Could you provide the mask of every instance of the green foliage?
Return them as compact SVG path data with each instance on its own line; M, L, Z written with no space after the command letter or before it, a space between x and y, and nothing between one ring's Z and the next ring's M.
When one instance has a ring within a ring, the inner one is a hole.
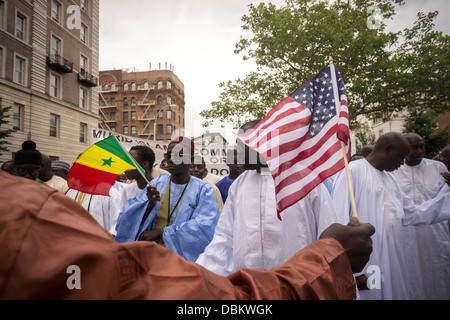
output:
M362 148L367 145L375 145L376 141L375 135L370 133L371 132L364 131L360 131L355 134L356 140L356 153L362 153Z
M426 109L419 107L408 107L409 117L405 121L403 133L413 132L418 134L423 138L426 150L425 157L431 159L441 151L443 147L450 143L450 126L447 126L446 128L435 133L436 128L437 130L436 114L431 112L427 112Z
M3 139L10 137L10 134L15 131L9 129L5 130L1 129L2 125L7 123L9 122L5 119L9 118L9 116L8 111L12 108L10 107L4 107L0 106L0 155L2 154L1 151L8 151L8 150L5 145L11 144Z
M449 36L435 31L433 21L438 13L418 14L417 22L410 28L395 33L387 31L383 19L376 28L368 28L368 19L373 16L372 6L376 4L384 21L395 16L395 4L402 4L401 0L364 1L360 0L286 0L286 5L278 8L272 4L249 5L249 12L242 17L244 35L236 45L235 54L242 54L244 60L253 59L258 69L243 78L220 83L222 90L218 101L211 102L211 109L200 112L208 125L216 120L233 122L236 128L245 121L263 116L287 95L309 80L328 64L328 59L331 55L345 82L349 101L350 121L354 126L357 115L379 116L384 112L399 111L411 105L424 105L437 112L443 112L443 101L448 101L449 77L448 68L450 63Z

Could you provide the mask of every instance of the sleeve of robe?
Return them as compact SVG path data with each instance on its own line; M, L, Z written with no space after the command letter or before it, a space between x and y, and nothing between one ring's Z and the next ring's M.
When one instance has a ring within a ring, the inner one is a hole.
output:
M272 270L253 270L245 269L226 277L219 276L192 262L187 261L168 249L148 242L117 243L107 231L97 224L90 214L73 200L55 190L26 179L15 177L0 171L0 213L0 245L0 299L200 299L354 299L355 289L348 257L341 245L335 239L323 239L314 243L298 253L283 265ZM69 289L70 284L79 284L80 289ZM70 266L78 266L78 271L70 271ZM76 281L77 272L80 277Z
M403 224L408 225L423 226L445 221L450 219L450 188L446 183L436 197L425 202L420 205L415 205L412 199L403 193L403 205L405 216Z

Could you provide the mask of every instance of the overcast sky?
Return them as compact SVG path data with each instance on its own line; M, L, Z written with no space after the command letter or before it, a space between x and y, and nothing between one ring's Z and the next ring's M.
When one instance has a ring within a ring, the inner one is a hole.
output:
M268 1L234 0L126 0L100 0L100 70L135 68L140 71L144 71L159 68L159 62L164 69L165 63L174 65L174 72L185 85L186 123L187 136L199 136L205 129L200 126L204 120L199 115L199 111L210 108L210 103L217 100L220 92L219 83L245 76L250 71L256 69L251 61L243 61L241 55L234 54L235 45L243 33L241 29L242 24L241 19L243 15L248 13L248 4ZM406 0L407 4L397 10L397 17L388 24L391 31L401 30L415 21L417 12L421 11L426 12L438 10L440 14L436 22L437 29L448 34L450 30L450 24L444 13L450 12L450 0ZM230 126L223 130L219 123L207 129L211 132L219 131L228 139L234 139ZM284 5L284 0L271 0L276 6Z

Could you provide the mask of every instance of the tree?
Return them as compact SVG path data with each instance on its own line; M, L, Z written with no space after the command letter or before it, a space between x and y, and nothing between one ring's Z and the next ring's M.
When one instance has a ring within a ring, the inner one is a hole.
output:
M436 120L437 116L435 113L429 112L425 109L420 107L408 107L409 115L405 120L403 133L413 132L418 134L423 138L425 146L425 157L431 159L441 151L450 141L450 126L448 126L442 130L436 132L437 126Z
M4 119L10 118L9 117L8 111L12 108L10 107L4 107L0 106L0 155L2 155L2 151L8 151L8 149L4 146L10 144L12 144L7 141L2 140L11 136L9 135L15 130L7 129L5 130L1 129L1 126L7 123L8 123L8 121Z
M258 69L243 78L220 83L222 90L218 101L212 101L210 109L202 111L201 115L206 119L205 127L215 120L232 122L237 127L247 120L261 117L289 94L312 78L327 65L328 57L332 56L336 65L345 81L350 109L350 122L354 126L357 115L379 116L384 112L399 111L411 105L423 105L436 112L442 112L449 97L449 78L448 67L450 63L449 36L435 31L433 21L438 13L420 14L413 27L395 33L386 31L384 20L392 18L395 14L395 4L402 4L402 0L382 0L374 1L352 0L286 0L286 6L278 8L272 4L249 5L249 13L242 18L243 24L242 29L250 36L241 36L234 53L243 54L243 60L253 59ZM370 24L374 12L373 8L379 8L379 19L374 27Z

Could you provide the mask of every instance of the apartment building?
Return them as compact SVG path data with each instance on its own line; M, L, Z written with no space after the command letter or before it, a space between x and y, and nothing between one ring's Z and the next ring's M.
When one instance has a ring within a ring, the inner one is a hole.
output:
M126 135L157 141L170 141L172 137L185 128L185 104L184 85L171 69L164 69L140 72L123 70L114 70L100 71L99 80L99 106L101 118L98 126L112 131Z
M8 140L12 144L7 146L9 150L0 156L0 162L12 159L25 140L30 139L36 142L38 150L53 158L73 163L78 155L89 146L89 128L98 126L99 113L98 108L99 13L99 0L0 0L0 103L2 107L10 107L8 122L3 128L16 130Z

